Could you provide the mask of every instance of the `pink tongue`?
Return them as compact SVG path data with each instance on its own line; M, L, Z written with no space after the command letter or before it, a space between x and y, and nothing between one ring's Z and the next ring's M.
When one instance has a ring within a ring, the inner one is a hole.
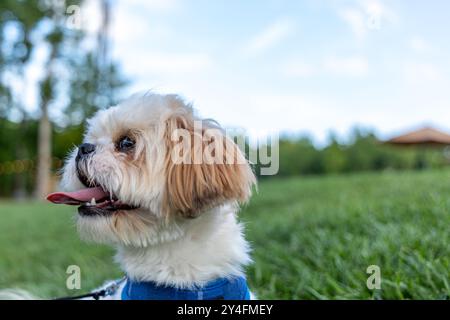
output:
M83 204L90 201L94 198L97 202L108 197L110 195L100 187L93 188L83 189L78 191L72 192L59 192L53 193L47 196L47 200L53 203L57 204L78 205Z

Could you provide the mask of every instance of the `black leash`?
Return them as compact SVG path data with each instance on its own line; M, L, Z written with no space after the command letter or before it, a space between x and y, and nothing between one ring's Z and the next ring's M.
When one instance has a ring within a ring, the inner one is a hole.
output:
M102 290L78 296L71 296L56 298L52 300L78 300L91 297L96 300L98 300L102 297L104 297L108 294L106 294L106 290Z
M63 297L52 299L53 300L78 300L88 298L92 298L95 300L100 300L100 298L108 296L114 295L119 288L120 284L128 278L125 277L113 283L104 289L86 294L75 296L71 296Z

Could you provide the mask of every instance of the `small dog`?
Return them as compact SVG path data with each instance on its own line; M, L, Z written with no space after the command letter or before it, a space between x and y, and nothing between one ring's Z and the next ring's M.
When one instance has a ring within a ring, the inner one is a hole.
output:
M111 244L117 248L116 260L126 274L126 279L111 298L118 299L249 299L250 295L243 269L251 260L249 256L249 246L243 235L243 227L237 220L236 215L240 204L248 201L256 181L253 171L239 148L213 120L202 120L195 116L192 107L176 95L145 94L132 97L119 105L100 111L89 121L83 144L71 153L63 169L62 186L68 192L58 192L47 196L52 203L78 205L77 227L82 238L94 242Z

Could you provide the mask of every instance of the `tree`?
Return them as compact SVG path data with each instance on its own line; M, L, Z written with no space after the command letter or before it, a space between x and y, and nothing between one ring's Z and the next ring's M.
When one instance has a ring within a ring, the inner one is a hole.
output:
M2 14L0 17L0 90L0 116L7 118L14 114L20 123L15 136L15 140L19 142L14 149L13 155L17 159L23 159L28 157L28 152L24 144L24 134L27 130L28 122L28 115L24 107L21 99L17 98L19 94L8 79L23 77L25 68L30 61L33 45L31 39L31 35L38 25L41 20L46 17L46 13L41 10L37 1L17 1L7 0L0 3L0 11ZM18 173L14 175L14 192L16 197L20 198L25 196L25 177L23 173ZM5 38L3 30L14 26L18 32L18 36Z
M49 105L54 97L55 85L55 75L53 71L56 62L60 55L60 50L63 40L63 32L57 27L47 38L50 45L50 53L46 67L46 74L41 84L41 103L40 108L41 113L39 122L38 147L38 162L36 182L36 193L35 195L37 199L43 199L50 192L51 170L51 165L52 161L51 152L52 128L49 116Z
M5 0L0 3L0 118L0 123L5 123L8 135L14 132L18 141L23 142L10 147L14 154L9 160L30 158L37 153L37 172L33 179L26 175L16 174L16 190L23 190L34 180L35 187L34 194L40 200L48 193L51 179L52 155L56 154L60 157L72 146L70 142L54 137L55 129L64 136L69 135L77 141L81 136L81 123L99 108L104 107L117 100L118 89L125 84L115 63L106 59L108 50L107 28L109 23L109 1L102 0L105 19L103 27L99 30L98 47L86 48L81 45L86 35L82 32L66 26L66 8L73 5L81 5L84 0L48 1L23 0L19 1ZM7 77L15 77L14 83L23 83L25 71L32 62L33 53L38 44L47 44L48 53L44 68L45 73L39 85L38 113L24 108L23 96L19 89L7 81ZM19 30L19 36L6 38L4 30L11 27L15 30ZM56 142L56 150L52 150L52 142ZM35 140L30 147L29 140Z
M98 32L97 48L92 52L84 52L78 55L63 53L64 44L68 42L74 42L77 46L79 39L76 34L71 33L56 25L54 32L47 38L51 48L51 52L47 67L47 75L43 82L41 92L42 97L39 136L39 159L36 189L37 199L41 199L49 192L51 160L51 123L48 116L48 107L54 95L56 85L55 76L52 71L55 64L61 60L66 62L66 66L72 69L72 78L68 79L71 102L66 108L66 114L70 114L67 120L70 125L79 125L77 118L73 116L78 114L78 120L83 120L93 114L97 109L109 106L115 101L115 92L124 84L115 65L108 60L108 32L110 16L110 4L108 0L101 0L101 8L103 16L101 28Z

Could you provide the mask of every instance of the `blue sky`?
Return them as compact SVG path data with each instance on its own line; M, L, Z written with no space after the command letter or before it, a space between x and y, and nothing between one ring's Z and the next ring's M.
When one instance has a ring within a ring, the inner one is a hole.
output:
M125 74L132 82L128 92L151 90L178 93L194 103L201 115L214 118L225 126L245 128L251 136L264 136L274 131L293 132L307 132L313 135L318 143L325 141L330 129L344 136L356 125L375 129L381 137L387 137L400 131L426 124L431 124L450 131L450 18L450 1L392 0L245 0L115 0L111 36L114 59L119 62ZM85 28L93 30L98 20L96 2L91 0L82 11Z

